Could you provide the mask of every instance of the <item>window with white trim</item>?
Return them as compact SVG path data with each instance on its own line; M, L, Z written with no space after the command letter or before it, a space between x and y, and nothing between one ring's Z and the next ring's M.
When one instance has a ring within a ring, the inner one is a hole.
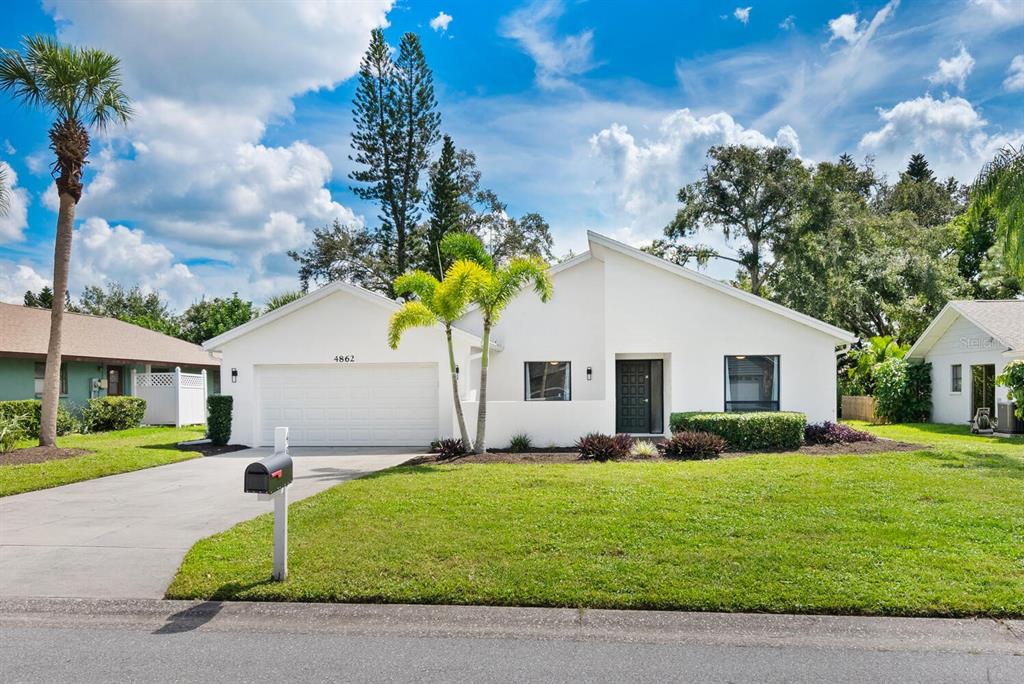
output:
M571 364L567 361L545 361L541 362L525 362L525 400L530 401L569 401L571 397Z
M780 359L779 355L765 356L734 355L725 357L725 410L730 412L753 411L778 411L780 404L779 382L780 370Z

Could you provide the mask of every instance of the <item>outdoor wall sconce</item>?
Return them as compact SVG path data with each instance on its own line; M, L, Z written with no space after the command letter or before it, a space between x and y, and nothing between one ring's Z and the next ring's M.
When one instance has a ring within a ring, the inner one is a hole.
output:
M237 381L238 373L237 368L232 368L231 371L231 379L232 383L236 383Z
M586 377L587 381L592 381L593 371L591 366L586 367Z
M460 369L459 365L456 365L455 368L456 379L458 379L460 374Z

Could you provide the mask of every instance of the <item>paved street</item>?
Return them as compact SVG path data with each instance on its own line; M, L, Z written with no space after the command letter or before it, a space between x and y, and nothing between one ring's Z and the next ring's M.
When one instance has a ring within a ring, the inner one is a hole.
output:
M0 499L0 596L34 596L116 598L161 598L186 552L197 540L263 513L272 511L272 503L258 501L255 495L242 493L243 474L246 464L269 453L267 449L252 449L219 456L209 457L77 483ZM297 501L338 483L407 461L416 450L353 448L294 448L295 478L289 490L290 501Z
M1024 623L1008 621L749 615L518 608L219 603L37 600L0 602L0 676L8 682L201 680L206 681L557 681L842 682L1019 682L1024 680Z

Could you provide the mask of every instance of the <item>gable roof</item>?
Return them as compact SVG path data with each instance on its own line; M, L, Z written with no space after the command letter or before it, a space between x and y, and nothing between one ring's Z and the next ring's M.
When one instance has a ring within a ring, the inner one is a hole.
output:
M314 303L324 299L335 293L343 292L351 295L392 312L400 307L401 303L383 295L353 284L337 281L323 286L287 304L228 331L203 343L203 349L216 350L225 344ZM465 336L478 345L483 343L478 336L453 326L453 332Z
M69 312L64 312L63 323L62 356L66 358L125 361L166 365L201 366L215 367L219 365L219 360L199 346L164 334L116 319ZM0 303L0 354L45 357L48 347L51 310Z
M961 316L1006 347L1006 351L1024 351L1024 298L1015 300L956 300L948 302L908 352L908 358L924 358L934 345Z
M858 337L853 333L832 325L820 320L719 281L711 277L650 254L592 231L588 231L589 242L643 262L744 302L781 316L830 336L843 343L854 343Z

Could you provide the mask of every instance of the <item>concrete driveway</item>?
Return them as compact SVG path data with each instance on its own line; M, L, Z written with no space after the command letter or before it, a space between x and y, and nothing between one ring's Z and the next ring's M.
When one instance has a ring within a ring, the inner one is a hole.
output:
M184 555L197 540L273 509L271 502L258 502L256 495L242 493L243 474L246 464L269 453L267 449L253 449L126 473L0 499L0 597L162 598ZM296 468L289 494L290 502L309 496L338 483L399 464L423 450L352 448L292 448Z

